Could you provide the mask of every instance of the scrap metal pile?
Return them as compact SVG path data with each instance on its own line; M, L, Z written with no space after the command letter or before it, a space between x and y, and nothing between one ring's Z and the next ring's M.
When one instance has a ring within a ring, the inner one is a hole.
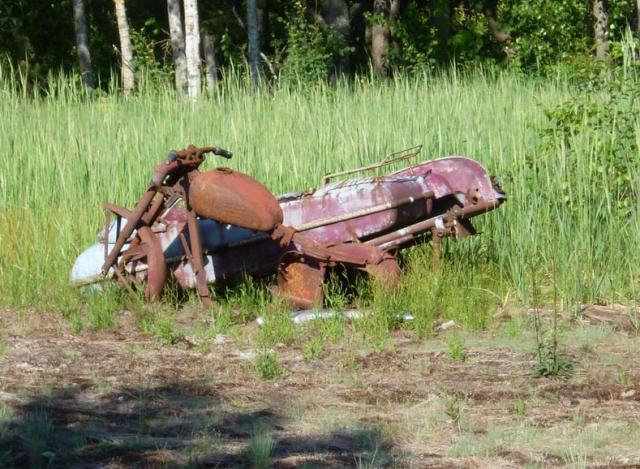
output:
M98 242L79 255L71 272L71 283L82 286L112 279L131 291L143 288L147 300L158 299L169 279L186 289L195 288L205 306L211 303L209 285L227 281L244 273L259 276L277 273L277 291L297 308L320 306L323 300L323 285L329 268L339 265L363 271L392 285L399 279L400 270L395 258L399 250L412 245L432 241L437 255L441 238L449 236L466 236L476 233L469 219L498 207L505 199L505 195L480 164L466 157L447 157L415 164L383 176L369 176L331 182L335 178L361 172L370 172L401 161L408 162L420 152L420 146L391 155L379 163L325 176L319 189L274 197L264 185L245 174L224 167L200 173L199 168L208 153L231 159L231 153L218 147L190 147L172 153L166 161L158 166L146 191L132 210L113 204L105 204L106 221Z

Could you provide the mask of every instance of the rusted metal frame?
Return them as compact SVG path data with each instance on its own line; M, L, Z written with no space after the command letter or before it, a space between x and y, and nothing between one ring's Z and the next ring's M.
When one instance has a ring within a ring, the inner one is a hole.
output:
M113 269L117 278L119 283L124 286L127 290L132 296L133 298L137 298L135 291L131 288L130 283L130 281L124 277L122 273L117 269Z
M131 236L134 230L138 228L142 225L151 225L156 219L164 205L164 197L160 196L153 200L153 198L158 192L151 192L151 197L145 208L147 209L139 218L137 223L132 222L136 217L134 212L130 212L126 209L113 204L105 204L105 208L111 211L117 215L119 224L121 218L127 218L127 224L121 231L118 225L116 243L107 257L106 255L102 270L104 276L108 271L116 262L121 253L122 248L126 242ZM129 212L129 216L122 216L127 212ZM147 194L143 197L148 200ZM108 239L109 235L107 231L106 235Z
M102 267L102 274L106 275L110 268L112 267L120 253L124 245L131 235L145 212L148 208L156 193L154 189L149 189L142 197L139 201L129 217L127 218L128 222L119 234L113 247L106 259Z
M199 229L197 221L197 215L190 205L188 196L189 190L189 174L183 180L180 188L187 212L187 226L189 233L189 242L192 254L191 261L192 268L196 277L197 291L203 305L209 307L213 304L210 298L210 293L203 261L203 254Z
M412 239L410 238L429 230L437 226L441 221L443 223L455 220L469 218L474 216L491 210L499 206L500 201L479 201L477 204L462 208L453 208L445 213L414 224L379 237L366 241L365 244L369 244L380 247L382 249L387 250L395 246L399 240L403 240L401 244Z
M189 244L183 232L184 231L181 231L178 236L185 252L185 255L188 261L191 262L193 257ZM185 256L180 256L183 257Z
M431 228L431 236L433 255L433 263L434 269L438 269L440 267L441 261L442 240L443 234L441 231L436 228Z
M318 221L292 227L295 231L300 232L322 227L325 226L380 212L389 209L397 208L397 207L420 200L426 199L428 204L432 201L434 194L432 191L428 191L416 197L406 197L394 203L383 204L344 215L323 219ZM224 249L230 249L248 245L263 241L270 236L266 234L257 233L255 238L249 239L235 243L228 244ZM172 259L168 259L169 262L179 260L182 256ZM213 251L207 250L203 250L203 254L208 254ZM180 242L185 246L186 244L186 238ZM181 191L174 191L182 198ZM187 254L187 259L191 260L191 254ZM167 205L171 205L169 202Z
M416 235L410 234L411 235L406 235L392 240L376 246L381 250L387 252L401 247L408 243L412 242L416 239Z
M420 200L426 199L428 204L434 196L433 191L428 191L416 197L407 197L395 203L382 204L377 206L343 215L324 219L318 221L291 227L297 232L307 231L329 225L351 220L358 217L376 213L389 209L397 208L397 207ZM269 237L267 234L257 233L256 237L227 245L223 249L230 249L252 244L263 241ZM202 252L206 254L212 252L209 249ZM428 207L428 213L432 210Z
M353 169L327 174L322 179L322 185L327 185L332 178L342 176L353 174L359 172L371 171L372 170L389 165L396 162L407 160L418 155L422 149L422 145L418 145L392 154L388 156L383 160L377 163Z
M294 251L289 251L282 256L279 263L277 271L278 285L278 291L291 302L293 307L307 309L314 306L318 307L321 306L323 297L323 286L327 268L329 264L312 259L308 259L303 255Z
M194 272L196 276L198 294L202 302L206 306L211 306L212 302L209 296L209 290L206 275L204 268L202 248L200 242L200 236L195 211L191 210L187 213L187 223L189 230L189 235L192 252L192 257L191 261Z
M116 204L110 203L106 203L103 205L105 210L110 212L113 213L119 217L127 219L131 216L131 211L123 207Z
M165 200L162 194L155 199L147 211L142 216L138 226L143 225L151 226L155 221L163 208Z
M410 196L394 202L390 202L359 210L345 214L326 218L292 227L299 232L306 231L317 228L346 221L363 216L373 214L394 208L420 200L427 199L434 197L434 191L427 191L416 197Z
M140 239L136 237L131 242L127 249L112 267L114 272L124 278L130 283L135 283L135 272L129 272L126 267L126 266L136 254L135 255L135 250L140 249ZM134 280L131 279L132 276Z
M104 260L106 260L108 255L109 236L111 227L111 211L105 207L105 222L103 234L104 256Z
M161 244L159 240L148 225L140 227L138 232L140 240L140 255L146 256L146 261L148 268L148 272L146 280L145 297L147 301L161 298L167 278L167 266L165 261Z
M176 160L170 162L157 165L151 182L146 191L131 212L126 218L128 223L119 234L113 247L106 259L101 270L103 275L106 275L115 262L121 251L124 245L138 225L145 213L149 210L151 219L155 214L148 208L157 193L157 187L162 184L167 175L178 169L182 166L182 161ZM141 220L148 224L150 220Z

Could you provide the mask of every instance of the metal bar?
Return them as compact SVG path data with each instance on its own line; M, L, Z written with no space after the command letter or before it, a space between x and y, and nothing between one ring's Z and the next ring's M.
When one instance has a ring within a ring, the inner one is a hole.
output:
M293 227L297 232L305 231L328 225L350 220L358 217L372 214L395 208L408 203L412 203L416 201L433 197L434 195L433 191L427 191L417 197L410 196L394 202L389 202L375 206L336 216L322 219Z
M147 212L143 215L141 219L141 223L148 226L151 226L164 206L164 197L160 196L153 201L153 203Z
M192 257L191 262L193 270L196 276L197 290L203 305L207 306L211 306L212 302L209 296L209 290L207 282L206 273L204 269L202 248L201 243L199 229L195 212L193 209L189 208L189 212L187 214L187 224L189 231L189 244L191 245Z
M397 248L404 244L412 241L416 236L412 234L410 235L406 235L376 246L383 251L389 251L392 249Z
M134 298L136 298L136 295L134 291L131 287L129 283L117 269L114 269L114 272L119 281L128 291L132 296Z
M109 237L111 225L111 212L105 208L105 223L103 235L104 255L103 261L107 259L108 253Z
M442 238L440 235L441 233L435 228L431 228L431 237L433 253L433 266L436 271L440 266L441 260Z
M386 166L395 162L406 160L411 158L419 154L422 148L422 145L418 145L392 154L388 156L380 162L365 166L353 169L332 173L325 175L322 180L322 185L326 185L332 178L371 170ZM398 156L394 158L395 155L401 155Z
M432 191L428 191L415 198L408 197L395 203L389 203L376 206L367 209L363 209L359 211L324 219L293 227L295 231L299 232L306 231L328 225L350 220L357 217L375 213L394 208L421 199L429 199L435 195ZM267 234L257 233L255 237L220 247L214 250L206 250L205 253L214 252L221 249L230 249L255 243L264 241L270 237Z
M141 198L132 212L130 217L127 218L128 222L127 223L120 233L114 245L102 267L102 274L105 275L116 260L120 253L122 248L133 232L138 223L151 202L156 193L155 189L149 189Z
M437 221L441 221L470 218L481 213L487 212L500 205L500 201L480 201L476 204L468 207L460 208L453 208L444 214L430 218L379 237L366 241L365 244L371 244L377 246L385 245L390 242L427 231L436 226Z

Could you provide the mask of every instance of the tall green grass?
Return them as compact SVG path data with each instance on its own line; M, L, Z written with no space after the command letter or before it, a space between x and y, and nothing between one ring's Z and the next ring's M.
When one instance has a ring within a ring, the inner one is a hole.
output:
M228 79L221 90L195 104L178 99L171 91L146 93L127 99L116 94L84 93L74 81L61 77L50 81L45 95L29 92L19 76L0 69L0 218L0 304L13 307L32 306L70 310L77 308L77 295L67 284L68 272L76 256L95 239L102 222L101 203L111 201L130 206L140 195L154 167L171 149L187 146L216 144L234 151L235 158L223 164L252 174L277 193L318 186L322 174L379 160L388 153L421 143L423 160L446 155L471 155L500 177L509 199L500 209L476 219L481 236L447 244L446 255L455 279L446 281L456 290L467 281L476 289L482 288L474 279L485 266L503 290L490 292L502 298L506 290L526 302L532 273L544 280L554 274L560 297L568 303L599 300L634 300L638 297L640 227L636 216L619 218L610 203L612 195L589 186L598 165L592 140L578 136L573 148L580 153L577 165L567 166L567 150L559 140L544 152L539 152L539 129L546 124L542 108L565 100L569 86L561 80L538 81L506 73L493 76L456 73L399 79L385 84L366 79L330 86L320 85L299 90L284 87L253 92L238 79ZM422 284L412 271L410 294L416 301L432 287L429 275ZM633 176L637 182L639 154L629 155ZM211 157L206 167L222 164ZM574 203L567 204L567 186Z

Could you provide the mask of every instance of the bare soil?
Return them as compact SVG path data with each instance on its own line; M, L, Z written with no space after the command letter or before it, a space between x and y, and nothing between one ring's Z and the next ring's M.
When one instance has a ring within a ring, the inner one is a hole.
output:
M475 334L466 338L466 360L454 360L447 351L447 334L419 341L407 332L397 331L384 352L365 351L351 339L329 346L321 359L305 361L297 345L276 348L287 377L270 382L257 377L252 358L256 352L239 338L219 337L204 346L187 341L167 347L150 335L125 326L109 331L72 334L67 321L56 314L29 314L5 311L0 362L0 463L25 467L39 464L60 467L251 467L259 431L272 434L271 467L522 467L527 466L640 467L640 339L627 333L597 326L575 325L576 331L566 334L566 351L576 364L572 376L562 379L534 378L535 352L527 335L508 337L496 331Z

